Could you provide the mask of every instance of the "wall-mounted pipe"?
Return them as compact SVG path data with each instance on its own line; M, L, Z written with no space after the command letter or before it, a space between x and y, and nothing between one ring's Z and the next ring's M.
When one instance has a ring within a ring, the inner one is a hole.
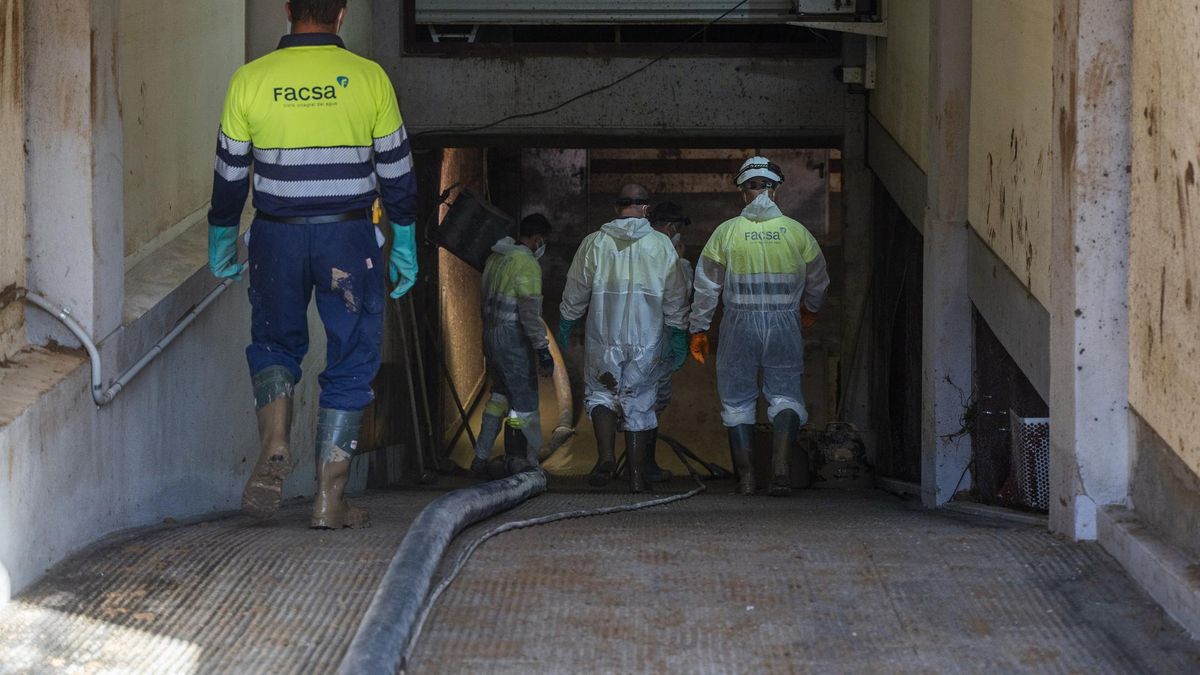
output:
M189 310L187 314L144 355L105 389L100 354L92 339L72 316L70 308L56 305L41 295L30 291L25 292L25 300L53 316L66 326L80 342L88 353L91 365L92 396L97 406L104 406L112 402L121 391L148 365L160 354L213 302L234 283L234 279L225 279Z

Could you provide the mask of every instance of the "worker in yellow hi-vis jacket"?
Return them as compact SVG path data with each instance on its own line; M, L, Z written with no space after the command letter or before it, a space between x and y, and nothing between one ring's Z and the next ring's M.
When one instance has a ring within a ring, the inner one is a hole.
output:
M720 297L725 304L717 356L717 374L723 421L729 432L730 450L740 477L740 492L749 495L755 492L751 455L752 432L756 417L759 371L774 433L770 494L780 496L790 494L789 457L799 428L808 420L801 389L804 360L802 329L811 327L824 300L829 283L825 260L816 239L802 224L784 215L774 201L775 190L785 177L779 167L763 157L752 157L743 164L735 180L747 204L739 216L719 225L704 248L694 278L695 295L690 316L690 347L693 356L703 364L708 351L707 333Z
M357 452L363 409L374 399L370 385L380 365L386 270L393 298L400 298L416 282L415 193L411 154L392 83L379 65L347 51L337 34L346 14L346 0L293 0L286 5L292 32L281 39L277 50L238 69L229 86L218 135L211 209L208 214L210 269L219 278L240 278L242 267L237 261L237 226L250 186L250 171L253 164L255 218L249 237L251 343L247 350L261 440L261 454L243 493L243 510L264 518L278 509L283 481L293 467L288 437L292 395L308 345L307 307L313 295L327 335L326 369L319 377L321 389L317 431L317 470L319 483L310 525L315 528L366 527L366 511L349 505L343 496L352 456ZM381 249L385 239L372 222L370 208L379 193L391 223L392 244L385 261Z
M549 378L553 373L554 364L542 318L542 272L539 262L552 224L541 214L530 214L521 221L516 237L505 237L495 244L485 266L482 282L483 348L492 385L491 396L485 408L471 469L476 476L487 476L487 461L502 425L507 425L503 474L511 474L538 467L538 454L542 444L537 373Z

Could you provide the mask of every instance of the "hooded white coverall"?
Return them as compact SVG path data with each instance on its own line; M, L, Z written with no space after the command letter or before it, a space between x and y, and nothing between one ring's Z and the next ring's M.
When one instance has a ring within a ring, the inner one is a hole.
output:
M695 298L691 310L690 331L694 333L709 329L719 298L724 297L725 311L721 325L716 365L723 422L727 427L755 423L759 373L762 369L762 392L768 403L768 415L771 420L782 410L794 410L803 424L808 420L801 389L804 356L800 320L800 302L813 312L820 310L829 284L825 259L815 238L802 224L784 215L764 191L735 218L720 224L703 250L695 275Z
M587 313L584 377L586 410L602 405L618 413L626 431L643 431L657 427L655 409L658 369L664 349L666 327L687 329L687 287L677 262L678 256L669 237L654 230L645 218L620 218L602 226L600 230L583 239L568 272L559 313L564 320L577 320Z

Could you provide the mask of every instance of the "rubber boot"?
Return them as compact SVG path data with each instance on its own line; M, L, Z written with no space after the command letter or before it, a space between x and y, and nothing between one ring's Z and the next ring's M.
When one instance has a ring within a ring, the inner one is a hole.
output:
M644 492L647 488L645 473L646 454L654 436L654 430L645 430L643 431L627 431L626 436L627 470L628 468L630 492L635 494Z
M509 476L534 468L529 462L528 455L529 451L527 438L522 429L512 417L505 426L505 473Z
M646 451L646 455L644 465L644 471L645 479L650 483L665 483L672 480L673 474L668 470L661 468L656 461L656 456L658 432L657 427L648 431L651 435L650 441Z
M797 433L799 428L799 417L794 410L784 410L775 416L773 422L772 468L772 477L767 493L772 496L787 496L791 494L790 473L790 456L795 445Z
M729 444L735 472L739 480L739 493L748 496L753 496L756 490L752 454L753 425L745 424L728 427Z
M282 484L293 468L289 439L290 424L292 415L292 391L294 384L291 372L281 366L272 366L255 375L254 385L260 443L260 454L253 471L244 488L242 499L242 510L249 514L261 518L269 518L278 508L281 500Z
M615 412L605 406L595 406L591 412L591 419L594 429L598 453L598 461L589 474L588 479L589 484L594 487L602 487L608 484L611 480L616 467L615 456L615 449L617 426L617 416Z
M471 467L471 473L478 477L488 477L488 463L496 438L499 434L504 421L504 417L485 411L474 450L475 455Z
M366 510L349 504L344 495L352 457L356 449L363 411L344 411L321 408L318 415L317 444L318 488L314 503L310 526L317 529L363 528L369 526L369 517Z

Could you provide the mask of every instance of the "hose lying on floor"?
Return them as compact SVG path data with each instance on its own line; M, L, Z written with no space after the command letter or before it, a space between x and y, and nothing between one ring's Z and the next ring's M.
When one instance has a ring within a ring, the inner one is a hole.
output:
M461 551L444 577L431 594L413 630L411 638L403 655L405 664L414 650L429 614L442 594L455 580L465 566L476 549L491 538L510 531L552 523L570 519L590 517L640 510L684 500L695 496L706 490L706 486L696 478L697 487L685 493L681 493L638 502L591 509L582 509L560 512L523 520L504 523L484 533Z
M497 514L542 493L546 488L546 475L540 471L532 471L445 494L427 505L416 518L403 538L339 667L339 673L359 675L365 673L394 674L398 669L413 626L420 612L435 573L450 542L466 526Z
M706 487L680 450L681 445L672 440L671 445L697 486L688 492L619 505L561 512L502 524L484 533L461 551L433 592L427 595L433 576L451 540L466 526L512 508L546 490L546 475L540 471L531 471L448 493L427 505L410 527L385 574L338 670L341 675L392 675L406 663L437 600L455 580L477 548L491 538L510 531L572 519L641 510L688 499L705 491Z

